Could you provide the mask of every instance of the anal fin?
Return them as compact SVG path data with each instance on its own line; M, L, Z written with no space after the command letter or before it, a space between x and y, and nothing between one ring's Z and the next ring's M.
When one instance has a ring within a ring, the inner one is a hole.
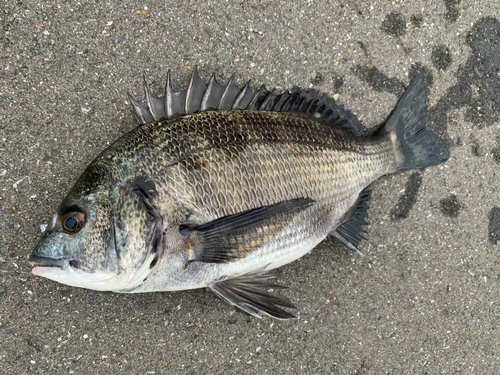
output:
M359 196L357 203L353 206L353 210L348 213L348 219L337 228L330 236L332 236L344 246L357 253L363 255L358 248L359 245L364 238L362 234L363 232L363 226L367 224L365 220L367 218L368 212L367 214L368 207L367 203L371 196L371 190L364 190Z
M270 283L267 279L275 277L260 270L256 272L246 274L214 283L208 287L222 299L246 312L251 315L260 319L263 314L282 320L286 320L296 318L293 314L281 308L282 307L295 309L295 306L288 298L269 292L269 289L283 289L286 287Z

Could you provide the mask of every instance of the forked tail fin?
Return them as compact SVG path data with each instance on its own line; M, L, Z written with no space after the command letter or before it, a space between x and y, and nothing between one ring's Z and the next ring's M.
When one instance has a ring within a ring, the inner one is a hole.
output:
M448 148L439 136L426 128L426 119L427 111L424 76L420 73L411 83L398 103L394 111L382 129L382 130L390 134L391 138L399 143L398 147L400 152L399 158L400 162L398 170L405 169L416 169L436 165L444 162L449 159L449 155Z

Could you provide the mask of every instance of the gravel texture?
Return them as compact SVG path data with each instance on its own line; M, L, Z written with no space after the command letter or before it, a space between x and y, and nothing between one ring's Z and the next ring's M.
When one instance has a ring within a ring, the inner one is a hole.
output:
M469 1L256 1L95 1L5 1L0 14L0 313L0 373L128 374L307 373L371 374L390 373L497 373L500 362L500 171L500 3L495 0ZM207 82L213 71L225 82L235 71L240 85L250 78L254 88L266 83L267 88L315 88L332 96L356 114L366 129L374 128L388 117L411 78L422 71L428 84L429 126L443 137L450 146L452 156L445 165L386 176L374 183L362 258L326 241L300 260L278 269L278 282L291 288L283 292L299 306L298 319L287 322L254 319L231 307L206 290L136 295L124 295L73 288L33 276L27 258L54 210L88 163L105 147L135 126L126 93L142 99L142 73L156 93L161 93L168 68L172 71L174 88L183 89L195 65Z

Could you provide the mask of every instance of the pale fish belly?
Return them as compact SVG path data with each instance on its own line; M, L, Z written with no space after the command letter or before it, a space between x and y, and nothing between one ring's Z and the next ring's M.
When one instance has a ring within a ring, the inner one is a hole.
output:
M353 191L341 201L334 205L330 202L317 203L300 214L268 243L247 257L227 263L218 264L201 262L191 262L186 265L186 258L179 253L176 257L172 254L160 260L154 273L148 277L144 283L132 290L126 290L130 293L137 293L159 291L175 291L202 288L218 281L261 270L266 271L274 269L300 258L309 252L326 238L328 234L335 230L343 216L358 199L361 188Z

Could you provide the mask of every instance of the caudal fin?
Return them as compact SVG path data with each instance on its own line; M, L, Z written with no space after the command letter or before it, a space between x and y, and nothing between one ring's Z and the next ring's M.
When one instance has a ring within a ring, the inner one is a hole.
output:
M449 155L448 148L439 136L426 128L426 118L427 112L425 86L423 74L419 74L411 83L397 105L396 108L384 126L383 130L392 135L394 141L394 134L399 145L401 160L398 170L405 169L413 169L422 168L439 164L449 160Z

